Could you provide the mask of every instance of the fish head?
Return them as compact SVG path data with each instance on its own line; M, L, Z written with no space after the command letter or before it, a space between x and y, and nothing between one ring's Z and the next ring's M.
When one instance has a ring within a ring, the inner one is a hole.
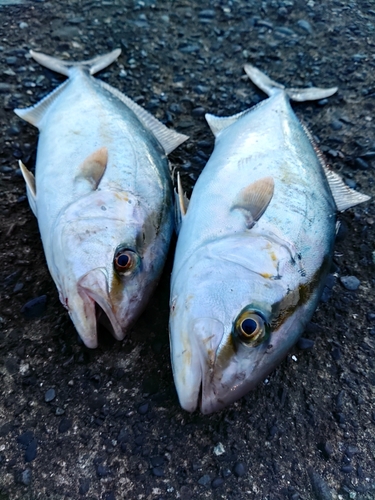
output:
M97 319L111 330L116 339L122 340L126 330L142 311L160 275L167 251L172 225L161 220L163 215L154 215L132 195L121 192L99 190L75 202L60 214L53 230L50 271L57 285L61 301L66 308L83 342L89 347L93 348L97 346Z
M251 244L243 237L231 237L210 243L196 250L172 275L170 326L171 356L175 382L181 406L188 411L194 411L198 405L203 413L218 411L243 396L267 376L285 356L290 348L297 340L315 307L318 295L311 288L299 284L300 274L292 253L293 249L287 244L260 237L251 238Z

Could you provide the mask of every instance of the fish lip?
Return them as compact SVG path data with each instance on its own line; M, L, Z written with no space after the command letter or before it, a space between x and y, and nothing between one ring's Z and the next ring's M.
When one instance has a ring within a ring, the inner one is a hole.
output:
M111 304L109 300L108 281L105 271L106 269L98 268L88 272L79 279L78 284L78 291L84 301L84 296L90 300L95 304L97 304L106 315L113 329L113 336L118 340L122 340L124 337L124 333L121 326L116 317Z
M195 402L195 406L192 411L199 407L200 411L205 414L211 413L225 406L220 403L216 396L215 379L215 370L216 366L217 350L224 336L224 324L219 320L212 318L206 318L202 317L195 320L193 326L193 338L195 339L196 347L199 356L201 376L200 379L200 389Z

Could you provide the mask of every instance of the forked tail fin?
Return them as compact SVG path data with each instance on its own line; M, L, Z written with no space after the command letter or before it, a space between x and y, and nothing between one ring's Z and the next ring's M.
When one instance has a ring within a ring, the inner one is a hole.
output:
M107 54L95 57L95 58L85 61L75 62L61 60L43 53L30 50L31 55L35 61L51 70L69 77L71 69L79 67L86 68L91 76L108 66L118 58L121 52L121 49L115 49L115 50Z
M244 67L245 71L253 83L270 97L276 90L283 90L288 95L291 100L300 102L312 100L319 100L333 95L338 89L337 87L327 88L328 89L313 87L301 89L290 88L292 89L285 88L285 86L274 81L258 69L250 64L246 64Z

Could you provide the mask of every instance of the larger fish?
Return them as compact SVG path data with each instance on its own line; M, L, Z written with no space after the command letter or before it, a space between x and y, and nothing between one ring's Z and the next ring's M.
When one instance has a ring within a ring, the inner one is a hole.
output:
M180 190L181 227L176 251L171 283L170 341L174 377L180 402L184 409L192 411L199 405L203 413L209 413L220 409L241 397L267 376L284 357L303 331L318 303L330 265L335 234L336 212L367 200L367 197L349 189L338 176L326 167L304 128L291 109L289 98L301 101L326 97L334 93L336 89L321 89L287 90L251 66L246 66L247 75L271 97L252 108L229 118L221 118L210 115L205 116L215 137L214 151L196 184L186 213L183 195Z
M126 330L143 309L159 278L167 253L173 226L172 189L167 154L188 138L170 130L119 91L91 76L114 61L122 51L117 50L86 62L68 63L31 50L32 57L41 64L70 78L32 108L14 110L18 116L38 127L40 132L38 144L35 179L22 163L21 168L26 181L29 203L37 218L49 270L57 286L60 298L84 343L91 348L97 347L97 315L105 313L104 321L109 323L116 339L123 339Z

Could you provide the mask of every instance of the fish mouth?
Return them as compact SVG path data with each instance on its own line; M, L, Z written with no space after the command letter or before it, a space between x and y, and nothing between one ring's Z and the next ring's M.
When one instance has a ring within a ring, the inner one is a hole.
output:
M105 273L105 269L98 268L90 271L80 278L78 282L78 295L80 300L75 300L73 304L69 306L69 314L81 338L86 346L90 348L96 348L98 345L97 326L98 320L109 330L118 341L124 339L124 332L116 316L113 306L110 301L107 277Z
M216 353L224 334L224 324L217 320L212 318L199 318L194 321L191 330L191 334L192 343L189 350L188 358L193 360L183 371L178 373L182 376L176 378L176 385L181 406L187 411L192 412L199 408L202 413L211 413L219 409L224 406L218 401L216 396L215 381L216 375L215 371ZM181 361L183 364L183 356Z

